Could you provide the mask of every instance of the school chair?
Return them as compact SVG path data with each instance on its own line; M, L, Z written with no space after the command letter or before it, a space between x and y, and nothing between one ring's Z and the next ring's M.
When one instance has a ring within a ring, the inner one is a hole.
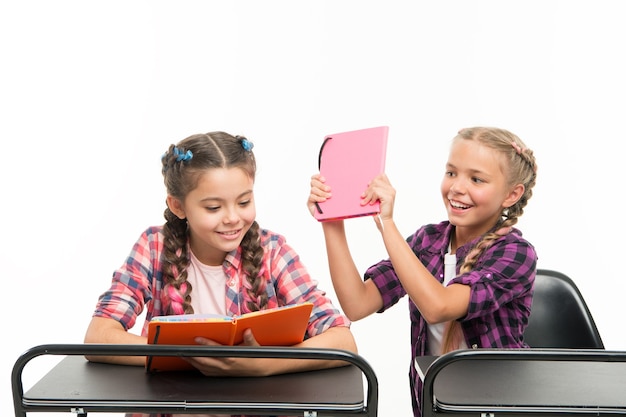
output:
M524 339L531 348L598 349L604 349L604 345L591 313L580 291L572 279L560 272L546 269L538 269L535 281L535 289L529 322L524 334Z

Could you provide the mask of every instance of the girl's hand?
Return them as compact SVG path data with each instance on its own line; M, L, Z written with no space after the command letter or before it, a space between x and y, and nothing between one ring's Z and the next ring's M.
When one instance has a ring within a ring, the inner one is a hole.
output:
M270 367L266 365L271 361L266 358L212 357L209 356L205 357L192 357L184 358L196 368L205 376L265 376L270 374ZM257 342L251 330L247 329L244 333L244 340L241 346L260 346ZM195 341L199 344L209 346L222 346L221 344L209 339L198 337Z
M371 181L366 190L362 195L362 205L373 204L378 200L380 203L380 212L379 216L375 216L375 221L380 229L380 222L393 219L393 212L396 192L385 173L380 174Z
M310 194L307 202L307 206L312 216L313 216L317 210L316 204L320 203L325 201L332 196L330 190L330 186L324 184L325 178L318 174L316 174L311 177L311 183L310 181L311 189Z

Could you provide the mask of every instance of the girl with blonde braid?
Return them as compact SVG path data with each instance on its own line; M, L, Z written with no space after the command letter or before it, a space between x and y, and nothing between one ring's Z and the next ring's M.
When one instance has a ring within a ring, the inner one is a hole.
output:
M531 196L536 180L537 165L532 151L515 135L503 129L487 127L475 127L461 130L453 140L441 185L441 192L448 215L448 221L423 226L405 240L393 220L395 190L384 173L373 179L362 195L362 205L379 200L381 205L380 216L374 218L389 257L367 269L362 280L352 258L347 242L343 221L322 222L332 281L342 309L351 320L356 321L373 313L386 311L408 293L411 324L411 350L410 383L415 417L421 415L420 403L421 382L413 365L416 355L438 355L458 348L528 348L523 338L531 307L537 259L535 249L515 226ZM316 204L332 197L332 190L317 173L311 180L311 192L307 203L312 215Z
M114 272L110 288L101 295L85 336L85 343L145 344L148 324L153 316L194 313L211 313L231 316L281 306L306 302L314 304L304 341L299 346L343 349L356 352L356 346L346 317L342 315L307 272L298 255L286 242L283 236L259 227L255 219L256 213L253 187L256 169L252 143L247 138L220 132L192 135L171 147L162 157L162 172L167 193L164 225L149 227L141 234L125 262ZM199 371L208 376L261 376L346 365L342 362L290 359L198 357L188 359ZM87 357L94 361L144 366L145 357L96 357ZM144 309L147 313L140 336L128 332ZM244 345L259 346L249 328L244 335ZM214 341L198 337L197 344L218 345Z

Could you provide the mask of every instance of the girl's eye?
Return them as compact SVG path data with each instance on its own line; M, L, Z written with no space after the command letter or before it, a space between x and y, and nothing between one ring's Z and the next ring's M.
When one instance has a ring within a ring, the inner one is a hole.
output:
M450 171L446 171L445 174L445 176L450 177L454 176L454 173Z
M218 206L209 206L211 207L206 207L206 210L212 212L218 211L220 207Z
M476 177L473 177L472 180L473 182L478 183L482 183L485 182L481 179Z
M251 201L250 200L247 200L239 202L239 205L243 207L244 207L250 204Z

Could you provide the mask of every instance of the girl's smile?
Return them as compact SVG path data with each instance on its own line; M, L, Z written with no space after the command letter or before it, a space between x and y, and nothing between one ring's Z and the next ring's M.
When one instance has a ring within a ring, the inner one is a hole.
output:
M451 206L451 210L457 210L460 212L461 212L470 208L471 208L471 205L466 204L459 202L455 200L449 200L450 206Z
M242 229L238 229L236 230L230 231L226 231L216 232L221 235L225 238L225 239L230 240L239 238L241 234Z

